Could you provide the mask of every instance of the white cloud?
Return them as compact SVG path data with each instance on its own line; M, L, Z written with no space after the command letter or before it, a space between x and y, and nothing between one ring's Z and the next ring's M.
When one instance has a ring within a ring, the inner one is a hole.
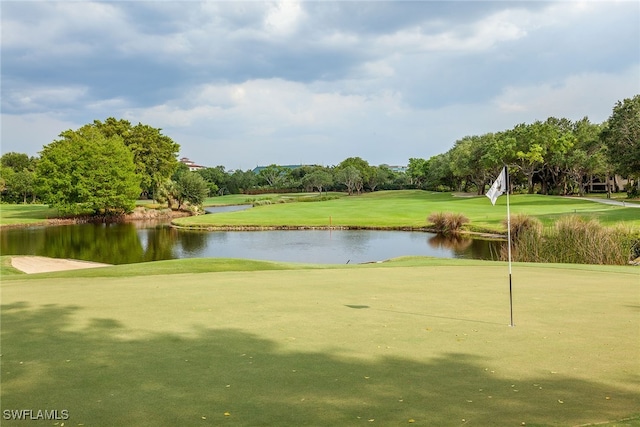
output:
M2 145L0 148L2 153L14 151L34 156L42 150L43 146L51 143L65 130L78 128L82 125L63 119L57 117L53 114L49 113L40 113L36 114L11 115L1 114L1 135Z
M280 35L288 35L295 32L304 16L303 10L299 1L282 0L271 6L264 19L264 26L267 31Z
M84 100L88 91L87 86L49 86L39 85L37 86L29 86L5 91L3 98L3 105L10 105L12 109L23 111L40 111L44 109L48 109L53 105L72 105Z
M576 120L589 114L591 121L602 122L608 118L616 101L630 97L640 92L640 83L638 79L640 75L640 66L636 65L618 73L584 73L567 77L559 84L544 83L537 85L510 86L505 88L493 101L500 113L526 117L529 122L538 119L543 120L550 116L563 117Z

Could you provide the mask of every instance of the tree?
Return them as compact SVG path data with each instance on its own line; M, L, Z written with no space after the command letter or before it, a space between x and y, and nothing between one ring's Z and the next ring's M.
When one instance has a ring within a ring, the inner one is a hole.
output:
M451 169L451 157L450 152L447 152L431 157L428 161L427 173L425 185L426 189L439 190L452 190L458 187L459 184Z
M330 187L333 183L333 179L331 174L321 168L319 168L307 174L302 178L302 182L305 187L317 188L320 193L322 193L323 188Z
M608 165L603 144L600 139L600 126L589 122L587 117L573 124L573 134L575 141L571 149L563 155L562 166L566 174L563 184L562 194L566 194L569 192L568 185L573 184L578 190L579 195L583 195L586 191L586 184L594 175L603 177L607 177Z
M288 169L285 167L271 164L258 172L258 178L269 186L273 188L277 188L281 182L283 182L285 176Z
M180 146L169 137L161 133L162 129L139 123L133 127L129 121L120 120L110 117L103 122L96 120L86 127L94 127L107 137L116 136L121 137L123 142L133 152L136 172L140 177L141 192L152 193L160 183L171 177L179 163L177 157Z
M356 185L355 189L359 192L361 191L364 184L369 182L372 173L372 169L368 162L359 157L349 157L341 162L337 167L339 169L343 169L349 166L353 167L359 172L360 178L359 180L356 180Z
M612 114L608 119L606 128L602 131L602 139L606 146L608 151L608 156L616 171L625 176L636 178L638 185L638 191L640 191L640 95L635 95L634 97L617 103L614 107Z
M545 144L545 135L546 127L542 122L538 121L530 125L522 124L516 126L513 130L513 134L516 140L516 159L515 166L527 177L528 194L534 194L534 176L542 171L546 153Z
M11 179L15 172L12 168L3 166L0 165L0 193L2 193L3 199L5 201L5 193L7 190L7 184ZM9 197L8 193L6 196Z
M468 136L456 142L455 146L450 151L451 165L451 169L454 174L468 183L472 183L479 195L483 194L486 182L487 184L494 174L497 165L501 165L501 160L497 155L498 151L494 148L496 145L496 140L493 133L477 136Z
M353 194L354 190L359 191L362 187L363 183L363 179L361 173L355 166L349 165L348 166L338 169L336 173L336 180L340 183L344 184L347 188L348 194L351 195Z
M78 214L89 211L95 214L118 214L131 211L139 194L140 177L136 174L133 154L124 144L120 136L107 137L93 127L84 127L76 131L68 130L60 134L61 139L55 141L43 148L36 170L37 181L43 192L44 200L52 207L58 208L62 213Z
M10 152L2 155L0 159L0 166L11 168L15 172L19 172L25 170L25 169L32 170L33 159L30 159L27 154L14 152Z
M426 182L427 178L428 170L428 161L424 159L420 158L410 158L407 169L407 174L410 178L410 184L415 186L419 188L422 188Z
M388 167L384 165L378 166L370 166L370 175L367 183L371 191L375 191L377 187L383 185L387 183L391 180L393 176L393 172Z
M243 192L253 187L257 180L257 175L250 170L244 171L237 169L228 177L228 191L232 194L238 194Z
M228 179L228 175L225 171L225 167L220 165L213 168L208 168L200 169L196 171L207 183L209 187L210 195L223 195L227 186Z
M163 182L158 184L154 192L155 196L155 200L159 203L167 203L168 209L172 209L174 202L177 202L178 192L176 182L170 179L167 179Z
M192 205L201 206L208 194L208 186L205 180L198 174L194 172L188 172L180 176L179 180L176 182L176 186L178 195L178 207L179 209L183 202L188 202Z
M22 197L22 201L25 205L27 202L27 196L30 195L35 198L35 182L34 173L25 168L21 171L13 173L6 181L6 188L17 196Z

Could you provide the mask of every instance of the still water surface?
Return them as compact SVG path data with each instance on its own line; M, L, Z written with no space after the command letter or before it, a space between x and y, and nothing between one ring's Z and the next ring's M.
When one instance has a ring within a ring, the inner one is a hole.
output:
M499 252L500 242L476 239L448 240L431 233L417 232L347 230L257 231L220 231L212 232L179 230L157 223L87 224L63 226L44 226L3 230L0 234L0 254L5 255L34 255L61 258L68 258L116 264L183 258L208 257L227 257L292 262L319 263L358 263L380 261L400 256L413 255L454 258L496 259Z

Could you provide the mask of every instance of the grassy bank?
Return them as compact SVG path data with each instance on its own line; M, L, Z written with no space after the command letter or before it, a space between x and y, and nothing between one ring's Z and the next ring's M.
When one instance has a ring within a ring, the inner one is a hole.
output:
M417 190L413 191L384 191L326 201L311 203L274 204L255 207L246 211L176 219L173 224L187 227L288 226L306 226L325 227L331 225L337 227L411 227L418 228L427 226L427 216L434 212L454 212L463 214L470 219L469 229L477 231L504 231L503 221L506 216L506 198L500 198L494 208L485 196L473 197L457 197L449 193L434 193ZM611 225L622 222L640 229L640 212L634 209L605 205L589 201L560 197L533 195L517 195L510 198L512 213L525 213L538 218L546 225L550 225L561 216L569 214L577 214L590 218L595 218L605 225Z
M501 197L494 208L485 196L467 197L458 197L449 193L435 193L417 190L402 191L384 191L342 198L338 192L329 196L340 198L310 203L281 203L290 199L302 198L312 200L318 194L269 194L253 196L243 195L232 195L206 199L205 206L216 206L246 204L256 200L261 205L245 211L175 219L174 224L187 227L250 226L267 227L271 226L354 227L385 228L421 228L427 225L427 215L436 212L453 212L462 214L470 219L469 229L476 231L505 231L502 222L506 215L505 209L506 199ZM511 197L511 210L513 214L524 213L538 218L546 225L550 225L563 215L574 214L597 219L606 226L621 223L640 229L640 212L636 209L605 205L586 200L538 195L517 195ZM0 205L0 225L32 224L45 222L49 218L55 218L58 212L43 205Z
M129 426L186 425L454 425L578 425L622 419L639 415L640 389L637 382L637 326L640 319L637 273L629 268L515 264L514 269L514 310L516 327L510 328L506 268L502 263L408 258L394 262L361 266L310 266L236 261L220 272L225 261L191 260L165 262L166 272L153 263L42 275L2 277L2 409L40 408L69 410L65 425L125 425ZM114 272L126 267L132 269L124 276ZM33 425L52 425L48 422L29 422Z
M0 204L0 225L8 225L29 224L44 223L50 218L55 218L58 214L57 210L50 208L46 205L34 204L24 205Z

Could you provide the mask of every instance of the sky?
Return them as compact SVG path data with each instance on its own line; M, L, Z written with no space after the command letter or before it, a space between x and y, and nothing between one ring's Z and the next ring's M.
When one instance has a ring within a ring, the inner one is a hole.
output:
M159 128L181 146L179 155L205 166L247 170L259 165L282 164L336 165L348 157L361 157L373 165L406 165L410 158L427 158L447 151L462 137L509 129L520 123L531 123L552 116L578 120L586 116L595 124L607 120L617 102L640 93L640 2L636 1L318 1L109 1L0 1L1 46L1 153L16 151L35 156L63 131L110 117Z

